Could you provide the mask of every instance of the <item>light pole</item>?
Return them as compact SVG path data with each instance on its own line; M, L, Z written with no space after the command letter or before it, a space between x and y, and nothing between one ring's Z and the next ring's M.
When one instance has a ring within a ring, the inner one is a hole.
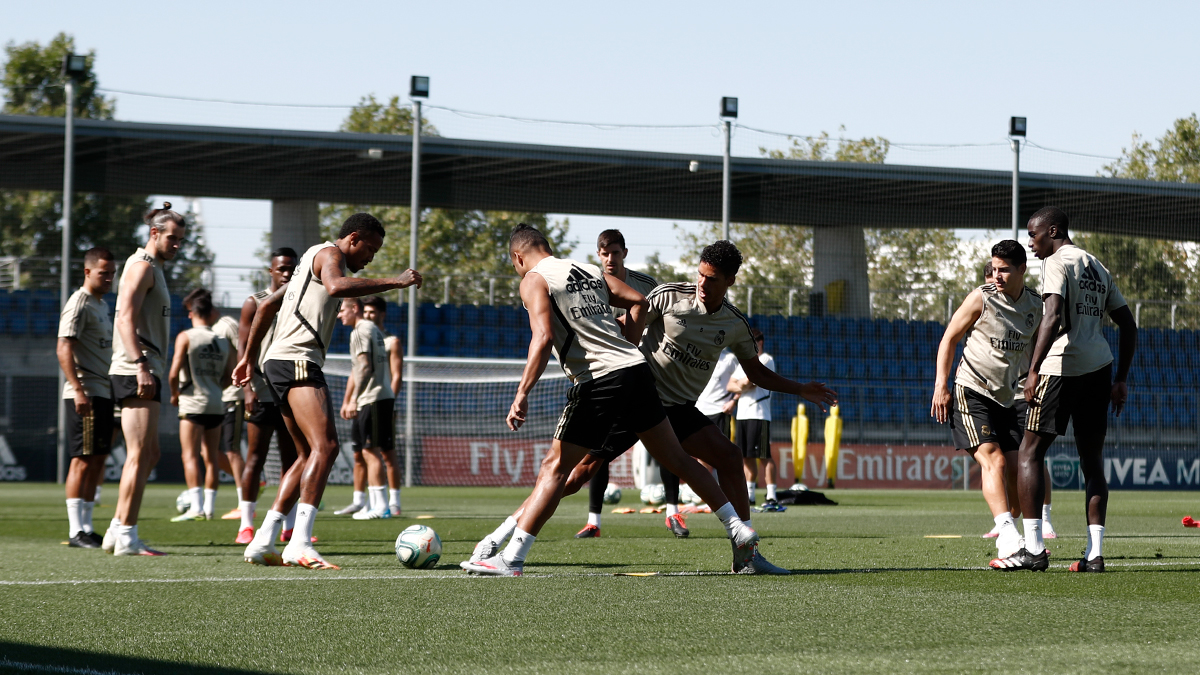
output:
M1020 155L1020 142L1017 137L1023 138L1026 136L1027 122L1026 117L1010 117L1010 126L1009 130L1010 144L1013 151L1012 192L1012 239L1019 242L1019 218L1019 177Z
M731 200L731 120L737 118L738 112L738 99L734 97L722 97L721 102L721 111L724 148L723 146L723 155L722 194L722 239L729 240Z
M411 76L410 95L413 104L412 143L410 246L410 269L417 269L418 230L420 218L420 167L421 99L429 96L430 77L425 76ZM416 368L413 359L417 353L417 289L415 285L408 288L408 323L406 371L405 422L405 487L412 487L413 457L415 449L414 435L415 379Z
M61 72L65 79L64 168L62 207L62 236L60 264L60 309L65 307L71 292L70 282L71 220L73 185L73 156L74 134L73 124L74 88L75 82L86 75L86 56L67 53L63 59ZM65 481L66 459L66 427L65 410L60 399L58 407L56 478L59 485ZM58 375L58 387L55 397L60 398L65 385L65 377L60 368Z

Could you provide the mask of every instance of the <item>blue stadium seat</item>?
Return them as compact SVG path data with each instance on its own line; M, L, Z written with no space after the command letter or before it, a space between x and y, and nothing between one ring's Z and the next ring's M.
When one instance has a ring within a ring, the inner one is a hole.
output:
M424 303L419 306L418 317L419 325L441 325L441 313L438 307L430 303Z
M850 377L854 379L867 379L869 376L869 369L868 362L861 359L856 359L850 362Z
M831 360L822 356L814 359L809 364L812 369L812 376L818 378L828 378L833 376L833 368Z
M891 380L897 380L901 379L903 374L901 364L895 361L886 361L884 364L884 378Z
M441 323L444 325L459 325L461 322L461 309L456 305L442 305L441 310Z
M843 338L829 342L826 354L829 358L837 360L842 360L848 357L847 341Z
M427 350L432 348L441 344L442 331L440 326L427 324L423 325L419 325L419 348L420 352L428 353Z
M917 380L919 377L919 369L918 362L911 360L906 360L901 363L901 369L902 377L907 380Z
M39 336L47 336L57 333L57 315L43 312L34 314L31 319L31 326L33 334Z
M458 353L462 351L461 337L462 337L461 329L452 324L441 327L442 333L441 344L451 349L453 352Z
M459 308L459 321L462 326L476 326L480 324L480 320L481 312L479 307L474 305L464 305Z

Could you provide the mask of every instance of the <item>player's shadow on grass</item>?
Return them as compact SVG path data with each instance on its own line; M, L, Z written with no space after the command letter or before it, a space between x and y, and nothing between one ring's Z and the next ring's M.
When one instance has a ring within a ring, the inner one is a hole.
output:
M259 671L207 666L145 658L129 657L53 647L40 646L0 641L0 673L65 672L96 673L100 672L145 673L165 673L183 675L211 675L228 674L255 675L264 672Z

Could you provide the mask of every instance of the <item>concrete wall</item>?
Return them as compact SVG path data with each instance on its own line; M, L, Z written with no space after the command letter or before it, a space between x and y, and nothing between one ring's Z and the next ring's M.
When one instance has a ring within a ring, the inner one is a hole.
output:
M310 247L321 242L318 205L317 201L303 200L274 200L272 204L272 218L271 245L272 249L286 246L294 249L301 255Z
M832 316L851 317L871 317L868 271L863 228L850 226L814 227L813 256L814 263L813 282L813 293L826 293L826 314ZM844 281L842 307L838 308L832 306L826 286L837 281Z

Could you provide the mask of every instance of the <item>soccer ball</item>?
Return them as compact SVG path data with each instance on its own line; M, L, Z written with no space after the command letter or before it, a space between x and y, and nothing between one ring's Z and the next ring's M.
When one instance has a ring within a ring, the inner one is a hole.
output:
M608 504L615 504L619 503L622 497L622 491L618 486L610 482L603 493L603 503Z
M191 508L191 500L187 490L186 489L178 495L175 503L177 511L180 514L186 513Z
M698 496L686 483L680 487L680 502L684 504L689 504L698 505L703 503L703 499Z
M442 545L439 537L433 529L423 525L412 525L400 533L395 544L395 550L398 560L406 567L417 569L427 569L433 567L440 559Z
M654 506L661 505L665 500L665 487L661 484L647 484L642 488L640 496L642 503Z

